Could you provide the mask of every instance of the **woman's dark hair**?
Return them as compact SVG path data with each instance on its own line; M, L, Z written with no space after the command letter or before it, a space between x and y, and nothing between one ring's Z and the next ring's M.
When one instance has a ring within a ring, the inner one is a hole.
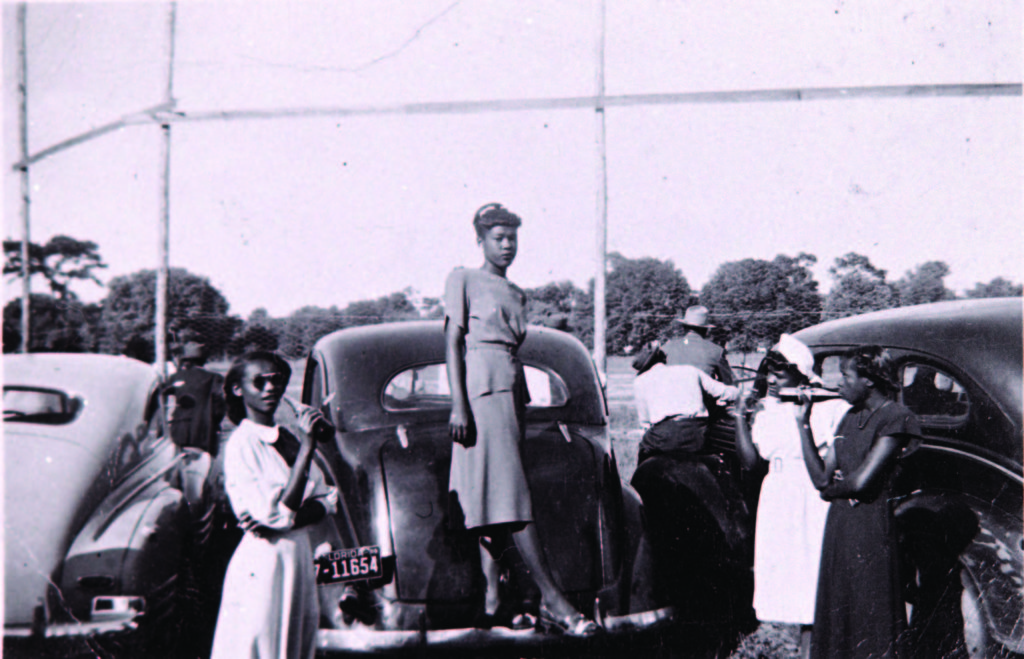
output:
M889 351L877 345L868 345L849 349L843 356L843 362L850 364L854 367L859 375L871 381L882 394L890 396L899 390L899 382L894 359Z
M291 377L291 368L287 361L277 353L268 351L250 351L237 358L226 374L223 386L227 410L227 416L233 423L238 424L246 417L246 410L243 399L234 393L233 389L236 384L241 384L247 365L260 362L272 364L275 370L285 376L286 381Z
M487 231L495 226L506 226L516 228L522 224L521 219L516 215L508 210L500 204L496 203L489 203L478 209L474 217L473 224L478 237L483 237Z
M778 372L785 372L795 378L798 384L809 384L809 378L794 364L786 359L782 354L775 350L770 350L766 355L763 360L764 367L763 371L766 375L769 371Z

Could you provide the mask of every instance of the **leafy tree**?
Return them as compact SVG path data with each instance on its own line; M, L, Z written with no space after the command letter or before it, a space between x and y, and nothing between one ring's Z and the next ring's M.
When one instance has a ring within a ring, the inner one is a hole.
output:
M906 306L955 299L954 293L945 287L943 279L950 274L950 267L943 261L930 261L919 265L913 271L909 271L896 283L896 287L899 292L899 306Z
M30 352L86 352L95 350L98 340L98 328L96 323L99 312L98 305L84 305L74 299L60 299L49 295L32 294L30 301ZM14 352L21 346L21 299L11 300L4 308L3 329L4 352Z
M364 300L351 303L346 307L344 314L348 324L353 325L375 324L384 322L417 319L421 316L405 291L395 293L372 300Z
M206 278L179 268L172 268L169 273L167 318L169 338L176 344L194 340L204 344L210 355L222 355L241 323L240 319L228 315L228 301ZM151 355L154 342L156 274L154 270L143 270L132 274L114 278L108 286L109 293L103 302L102 323L104 333L100 346L103 353L122 354L128 347L136 355Z
M773 344L783 332L791 333L820 321L822 301L810 268L816 261L816 256L801 252L796 258L778 254L772 261L749 259L722 264L702 290L700 296L701 303L708 307L717 324L734 347L743 351L752 351L760 344Z
M967 298L1024 297L1024 285L1019 284L1015 284L1001 277L996 277L988 283L977 283L973 289L966 292Z
M277 333L266 325L247 323L232 340L228 348L228 352L233 355L238 355L255 350L274 351L278 349L280 342Z
M608 259L611 269L606 281L607 335L607 350L609 354L622 354L627 347L638 347L667 334L675 317L689 304L692 294L686 279L671 261L662 261L652 258L629 259L616 252L609 254Z
M70 290L70 284L77 280L87 280L102 284L93 271L107 267L99 253L97 244L91 241L81 241L68 236L60 235L53 237L44 245L29 242L29 275L42 275L47 281L53 294L60 299L76 299L76 295ZM22 264L21 241L7 240L4 244L5 260L3 274L13 278L21 275Z
M840 318L897 306L898 294L894 287L886 281L886 271L875 267L866 256L851 252L844 256L836 258L834 266L829 271L835 283L825 301L824 320Z
M528 322L558 329L576 334L582 323L579 306L587 296L586 292L578 288L571 281L564 281L526 290L527 302L526 309Z
M282 332L279 336L280 341L279 348L282 353L291 358L299 358L308 355L315 342L320 338L325 335L349 325L341 311L335 305L327 309L314 306L306 306L297 310L284 319L284 327Z

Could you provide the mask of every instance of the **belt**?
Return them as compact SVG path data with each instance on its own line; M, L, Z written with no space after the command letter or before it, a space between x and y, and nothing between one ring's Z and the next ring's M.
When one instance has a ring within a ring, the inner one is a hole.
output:
M480 344L467 345L467 351L474 350L488 350L504 352L513 356L516 356L518 347L507 344L499 343L480 343Z

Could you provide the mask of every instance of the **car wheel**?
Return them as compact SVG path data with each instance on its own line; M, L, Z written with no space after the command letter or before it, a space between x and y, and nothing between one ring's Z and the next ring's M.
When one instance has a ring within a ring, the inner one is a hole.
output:
M968 656L972 659L980 659L989 656L989 636L980 596L972 580L964 570L962 574L963 589L961 599L961 611L963 619L963 632Z
M961 612L963 619L963 634L967 655L971 659L1009 659L1022 656L1009 651L993 639L989 631L987 616L978 588L965 569L961 577L963 585L961 600Z

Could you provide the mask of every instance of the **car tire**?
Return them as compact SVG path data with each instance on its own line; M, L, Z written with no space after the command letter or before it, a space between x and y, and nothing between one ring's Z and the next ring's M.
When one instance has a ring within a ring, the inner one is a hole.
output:
M995 640L990 634L988 620L979 590L966 570L962 570L961 577L963 588L961 599L961 612L963 619L963 636L965 643L967 655L970 659L1011 659L1022 655L1010 652Z

